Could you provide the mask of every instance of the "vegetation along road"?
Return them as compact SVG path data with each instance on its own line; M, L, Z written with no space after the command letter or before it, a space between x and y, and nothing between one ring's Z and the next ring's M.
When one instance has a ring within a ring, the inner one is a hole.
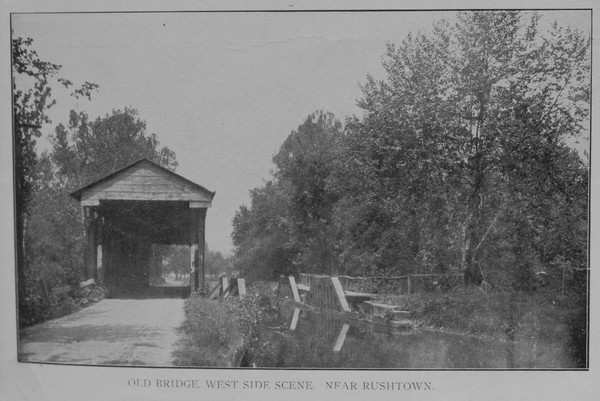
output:
M184 320L183 299L152 299L142 300L120 299L106 299L90 307L64 317L20 330L21 337L19 355L21 361L90 364L172 366L172 352L178 339L177 329Z

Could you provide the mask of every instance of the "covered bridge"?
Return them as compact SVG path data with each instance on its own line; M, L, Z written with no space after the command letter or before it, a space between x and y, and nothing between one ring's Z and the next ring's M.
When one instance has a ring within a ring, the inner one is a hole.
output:
M180 287L192 290L205 288L204 271L205 219L215 193L185 178L146 159L142 159L110 174L75 191L70 195L80 202L84 213L86 241L85 262L85 277L104 284L112 297L127 296L137 297L152 296L151 275L151 266L157 264L153 257L156 246L175 245L189 249L186 272L190 279L180 283Z

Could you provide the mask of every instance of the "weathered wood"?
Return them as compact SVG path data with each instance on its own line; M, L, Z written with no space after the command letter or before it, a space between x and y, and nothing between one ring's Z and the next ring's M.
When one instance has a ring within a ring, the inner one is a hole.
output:
M107 285L120 288L149 287L146 254L149 244L189 245L191 249L190 256L190 271L194 272L190 278L191 290L205 290L205 223L206 209L210 206L215 193L148 160L141 160L130 165L79 189L71 194L83 206L86 217L85 233L86 238L83 278L94 278L100 283L107 279ZM102 234L103 220L107 220L106 235ZM98 220L93 208L102 215Z
M340 282L338 277L331 277L331 280L341 307L344 312L350 312L351 310L348 303L342 286Z
M102 284L104 281L104 277L103 256L103 249L102 244L98 244L96 248L96 260L97 278L98 282Z
M237 280L239 295L239 299L244 299L246 296L246 292L245 279L243 278L238 278Z
M337 338L336 342L333 349L334 352L340 352L345 341L346 336L350 326L349 324L344 323Z
M81 206L84 207L90 207L99 206L100 204L100 200L98 199L88 199L90 200L85 200L81 202Z
M196 223L198 224L198 247L200 270L199 274L200 276L199 284L202 291L205 291L206 286L205 269L205 227L206 214L207 208L201 209L192 209L194 210L198 210L198 219Z
M160 167L149 161L145 160L131 165L73 193L84 205L97 205L98 200L133 200L164 201L175 200L203 202L204 207L210 207L214 193L174 173Z
M71 291L72 291L72 287L69 285L64 285L66 286L57 287L52 289L53 296L54 295L60 295L65 294Z
M209 299L214 299L218 298L222 291L223 290L222 283L219 283L213 290L209 297Z
M80 288L84 288L90 285L91 285L95 284L95 280L93 278L82 282L79 284Z
M96 226L96 213L94 209L95 208L87 207L84 209L85 223L86 251L85 258L85 279L96 278L96 272L97 274L96 265L97 260L96 257L96 246L95 242Z
M296 283L295 279L293 276L289 276L289 280L290 286L291 287L294 299L294 301L299 303L301 302Z
M211 203L206 201L189 201L189 207L192 208L207 208L211 206Z
M296 307L294 310L292 320L290 326L290 330L293 331L296 329L299 318L300 310L301 309Z

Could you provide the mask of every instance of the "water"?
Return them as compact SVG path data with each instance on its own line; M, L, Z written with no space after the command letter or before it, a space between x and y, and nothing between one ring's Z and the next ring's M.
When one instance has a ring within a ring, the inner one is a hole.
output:
M256 342L247 354L243 363L248 366L255 365L261 367L336 368L442 369L545 369L552 368L567 369L578 368L569 341L552 336L540 336L536 338L522 338L518 332L511 332L514 342L507 338L502 340L484 339L466 335L406 329L401 330L352 321L346 321L326 313L299 309L290 304L282 304L269 322L260 328Z

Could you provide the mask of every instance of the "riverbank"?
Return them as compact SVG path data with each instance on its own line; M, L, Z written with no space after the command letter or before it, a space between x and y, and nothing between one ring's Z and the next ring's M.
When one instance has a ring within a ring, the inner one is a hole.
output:
M573 294L566 296L551 292L524 293L520 292L483 292L476 287L456 289L447 293L416 294L400 297L387 297L388 302L400 305L402 309L411 311L411 317L417 322L420 330L431 330L510 342L529 342L535 339L543 339L551 341L565 340L569 342L569 348L577 359L577 366L586 366L586 324L587 320L586 301L582 296Z
M279 299L271 283L258 283L249 287L247 299L241 300L233 298L223 301L213 301L196 297L187 300L185 309L186 317L175 363L180 366L229 366L312 367L445 367L558 367L581 368L586 366L586 316L585 299L575 296L566 297L551 293L491 292L485 293L475 287L458 289L444 293L414 294L410 296L386 296L381 299L411 313L411 317L417 324L417 329L395 335L381 334L367 325L360 325L328 313L302 309L299 313L299 323L293 324L296 305L290 300ZM331 353L334 345L343 343L343 353ZM347 342L340 342L341 332L348 332ZM465 361L461 355L477 354ZM411 349L410 358L403 354L407 348ZM419 355L428 355L424 363ZM342 329L346 323L351 329ZM378 355L374 359L367 355Z

